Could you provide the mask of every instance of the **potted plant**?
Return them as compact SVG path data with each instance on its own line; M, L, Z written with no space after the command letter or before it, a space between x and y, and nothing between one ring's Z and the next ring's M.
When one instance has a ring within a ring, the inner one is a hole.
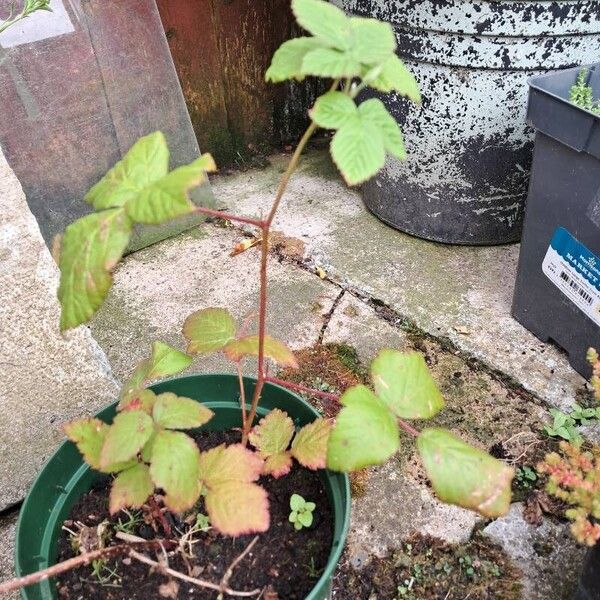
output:
M600 536L600 446L595 444L588 450L582 449L582 441L572 443L560 441L560 452L549 453L537 467L538 472L548 475L546 490L569 506L564 515L572 521L571 531L576 541L589 546L580 580L575 600L589 600L600 597L600 547L598 543ZM600 400L600 360L596 350L590 349L587 355L593 371L591 382L597 400Z
M267 362L296 367L296 358L284 343L266 334L270 227L305 145L318 126L336 130L330 145L333 158L349 185L365 181L382 167L386 153L404 156L401 130L378 99L356 104L355 97L366 85L419 99L415 81L395 54L395 39L390 26L371 19L350 19L340 10L322 0L293 0L292 6L299 24L312 35L285 42L274 56L266 78L274 82L311 75L333 78L329 91L318 98L310 114L312 122L299 143L283 175L269 214L260 218L235 215L193 205L186 193L216 168L209 154L168 173L168 147L159 131L140 139L85 197L96 211L67 227L59 249L61 329L75 327L91 318L109 291L113 270L119 262L135 223L160 223L192 211L254 226L261 235L257 334L250 318L239 325L225 308L206 308L194 311L183 324L187 354L156 341L149 357L137 366L115 403L93 418L80 419L64 425L69 440L52 457L31 489L19 517L16 551L17 580L0 584L0 593L21 587L23 599L57 598L56 577L60 594L100 592L104 581L107 597L189 597L247 597L324 599L329 594L330 578L343 547L349 518L348 472L384 462L398 450L402 436L414 438L431 483L439 498L495 518L508 510L513 469L441 428L418 429L408 421L432 418L445 404L420 354L383 349L371 365L372 388L358 384L338 396L287 382L268 374ZM191 354L221 352L236 365L237 374L181 377L148 386L154 380L175 375L191 364ZM336 419L326 419L290 391L308 391L340 405ZM256 379L243 377L243 360L250 355L258 360ZM87 577L69 579L73 567L88 565ZM313 549L317 555L308 568L294 557L306 557Z
M588 68L574 68L535 77L530 80L530 92L527 117L536 130L534 155L512 309L513 316L542 341L553 340L568 353L570 363L583 377L588 377L590 370L581 349L596 345L600 332L600 116L598 101L600 97L600 62Z

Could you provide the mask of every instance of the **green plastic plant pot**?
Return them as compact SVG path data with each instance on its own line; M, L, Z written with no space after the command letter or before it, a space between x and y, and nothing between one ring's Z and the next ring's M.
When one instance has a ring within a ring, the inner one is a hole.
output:
M78 499L102 475L87 467L73 442L65 442L48 461L32 486L20 512L16 533L15 568L18 576L23 576L54 564L57 556L57 544L63 522ZM172 379L150 387L159 394L168 391L200 401L213 410L215 415L204 428L215 430L226 430L239 425L240 419L238 378L232 374L196 375ZM332 577L344 546L349 526L350 510L350 489L347 475L324 470L319 472L328 495L334 517L332 546L328 561L323 573L305 600L324 600L329 597ZM314 421L319 415L312 406L288 390L268 383L264 389L257 417L264 417L272 408L280 408L288 413L298 427ZM22 600L57 600L55 584L50 580L21 589ZM116 402L103 410L96 416L110 423L115 415ZM255 383L253 378L245 378L246 397L251 398Z

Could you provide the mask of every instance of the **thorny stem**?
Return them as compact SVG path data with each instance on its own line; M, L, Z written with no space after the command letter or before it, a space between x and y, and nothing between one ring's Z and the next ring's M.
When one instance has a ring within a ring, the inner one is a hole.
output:
M292 390L306 393L312 395L321 397L331 401L339 403L341 397L335 394L319 390L295 383L269 376L265 376L265 382L273 383Z
M240 361L236 362L236 363L240 392L240 404L242 415L242 424L245 425L247 416L246 411L246 401L245 388L243 378L243 374Z
M412 436L417 438L420 434L420 432L414 428L408 423L402 419L398 419L398 423L401 428Z
M246 445L248 434L255 417L258 404L265 381L264 365L265 361L264 352L264 345L266 329L267 301L268 286L267 273L270 228L291 178L297 167L303 150L317 128L317 124L313 120L299 142L281 179L272 205L268 215L261 225L262 233L261 252L260 275L259 324L258 373L250 410L247 419L243 425L242 444ZM331 87L331 91L337 90L340 80L336 78Z
M84 565L87 565L96 560L119 554L124 554L132 552L131 544L120 544L89 552L84 553L77 556L31 574L1 583L0 584L0 595L49 579L62 573ZM141 540L138 542L131 542L141 546L151 546L171 545L174 543L169 540Z

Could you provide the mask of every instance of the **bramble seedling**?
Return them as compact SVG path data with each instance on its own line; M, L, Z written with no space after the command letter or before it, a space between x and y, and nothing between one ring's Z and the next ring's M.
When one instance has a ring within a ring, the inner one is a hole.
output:
M289 522L293 524L295 529L298 531L305 527L307 528L311 526L313 522L313 513L316 507L315 502L306 501L300 494L293 494L290 498L290 507L291 511L289 517Z

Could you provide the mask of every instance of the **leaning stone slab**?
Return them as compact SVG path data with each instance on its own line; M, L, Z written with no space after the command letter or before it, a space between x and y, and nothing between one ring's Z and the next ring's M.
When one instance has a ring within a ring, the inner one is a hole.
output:
M56 296L59 272L45 244L35 219L29 209L19 182L0 151L0 463L0 511L20 501L43 464L64 438L60 426L68 419L93 412L114 398L117 386L105 356L85 326L61 336L58 328L59 306Z
M484 535L500 545L523 572L523 598L527 600L546 600L552 598L572 598L576 586L586 548L578 546L570 534L568 525L563 523L557 524L546 518L539 527L528 523L523 519L523 503L516 503L511 506L509 514L494 521L483 530Z

